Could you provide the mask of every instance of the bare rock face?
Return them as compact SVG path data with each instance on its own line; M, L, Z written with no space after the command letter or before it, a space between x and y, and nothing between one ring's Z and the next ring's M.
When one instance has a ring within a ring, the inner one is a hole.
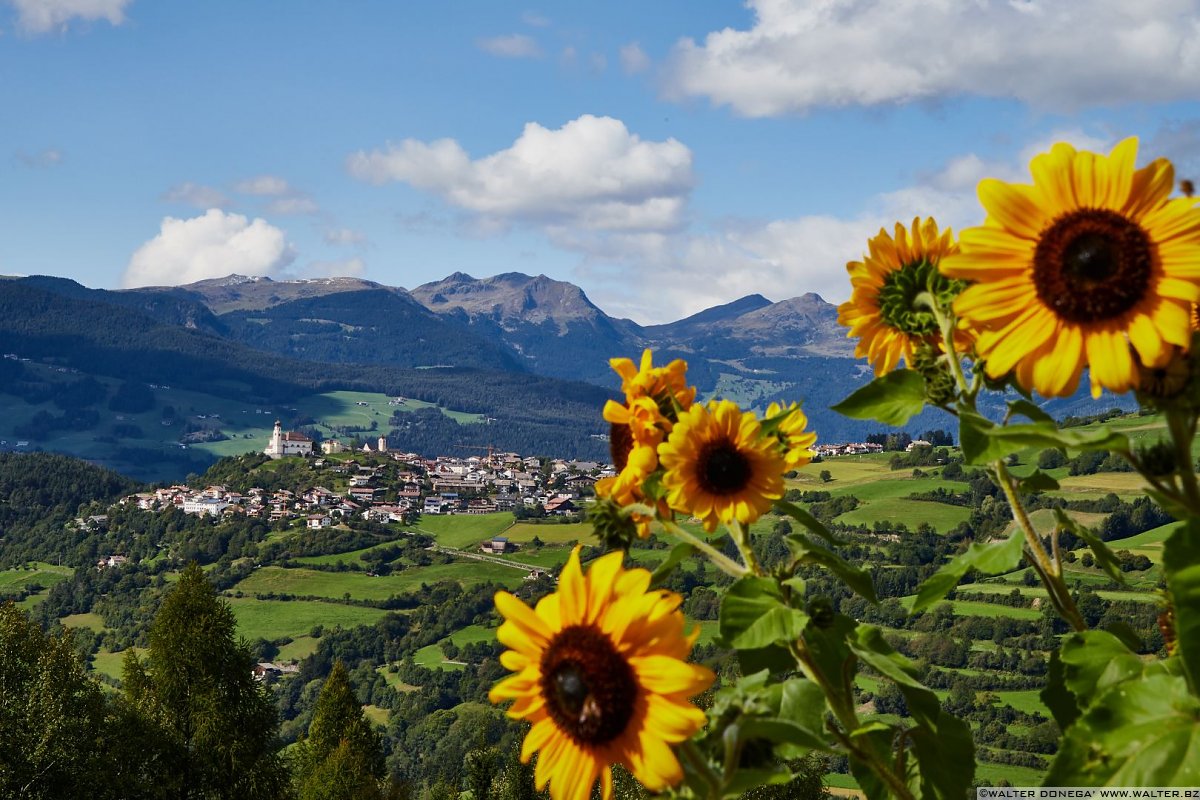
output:
M443 280L422 285L412 290L412 296L435 313L448 313L458 309L471 318L487 317L506 330L513 330L523 325L542 325L548 321L558 328L560 334L566 334L574 324L594 325L603 318L610 319L588 299L582 289L570 283L554 280L542 275L533 277L519 273L505 273L483 280L457 271Z
M338 293L374 289L388 289L404 294L404 289L393 289L368 280L352 277L335 277L276 281L268 277L246 276L233 274L220 278L208 279L177 287L147 287L128 291L143 292L161 292L185 295L201 301L216 315L242 310L260 310L296 300Z

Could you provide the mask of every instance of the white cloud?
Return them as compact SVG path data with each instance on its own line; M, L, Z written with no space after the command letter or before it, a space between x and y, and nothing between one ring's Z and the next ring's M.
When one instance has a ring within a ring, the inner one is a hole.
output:
M234 273L251 276L262 276L275 274L294 260L296 252L287 241L284 232L260 218L250 221L244 216L212 209L203 215L189 219L163 218L158 235L145 243L134 252L123 276L123 286L178 285Z
M478 39L476 43L481 50L495 56L509 58L539 58L542 54L541 48L533 38L524 34L512 34Z
M318 204L310 197L304 194L298 193L287 196L276 198L266 205L266 209L269 213L277 215L304 215L315 214L320 210Z
M264 174L240 181L234 186L234 190L240 193L258 196L279 196L287 194L292 191L288 181L280 177Z
M648 142L629 132L621 120L585 115L554 131L529 122L511 147L473 161L457 141L448 138L427 143L410 138L381 150L354 153L346 163L352 176L378 185L396 180L436 194L451 204L493 222L527 222L553 229L561 227L614 231L670 229L679 225L693 181L691 150L678 141Z
M325 230L323 236L325 242L331 245L360 246L367 243L367 238L365 234L359 231L352 229L351 228L333 228Z
M274 198L266 205L265 210L272 215L307 215L317 213L321 208L308 194L298 190L285 179L276 175L263 174L240 181L234 185L234 190L239 193L249 195Z
M36 153L21 150L16 153L16 157L24 166L32 168L47 168L59 166L65 159L64 153L56 148L47 148Z
M778 300L814 291L833 304L846 300L851 292L844 264L862 257L869 239L885 228L891 233L897 220L908 226L915 216L934 217L941 226L957 230L982 223L983 213L976 196L977 182L986 176L1030 184L1029 160L1056 141L1069 141L1080 148L1107 153L1113 142L1073 129L1045 137L1023 148L1009 161L990 161L971 153L950 158L938 172L918 177L911 185L870 197L858 213L845 217L814 215L771 221L727 222L722 229L704 233L613 236L600 240L583 236L556 239L559 246L585 253L580 276L605 280L587 281L594 299L608 312L646 322L667 322L754 292ZM1142 152L1143 163L1158 153L1147 149Z
M756 19L750 30L725 29L708 34L702 44L685 38L675 46L667 72L666 90L671 97L701 96L749 117L803 112L815 107L897 103L970 94L1019 100L1054 110L1086 106L1193 99L1200 90L1200 7L1192 0L1088 0L932 0L748 0Z
M521 16L522 21L527 25L533 27L544 28L551 26L551 21L546 17L535 12L529 11L525 11Z
M164 202L188 205L201 209L222 208L229 204L228 198L219 190L212 187L191 182L186 182L176 185L164 192L161 198Z
M31 34L42 34L57 31L65 31L73 20L91 21L106 20L114 26L119 25L125 20L124 11L132 0L8 0L18 13L17 25L23 32Z
M311 262L299 272L300 277L310 278L329 277L360 277L365 274L366 266L362 259L356 257L342 260L316 261Z
M607 68L608 61L606 56L601 53L592 53L589 58L590 65L593 72L599 73L603 73Z
M625 73L631 75L646 71L649 67L651 62L648 56L643 50L638 42L632 42L621 47L619 51L620 62Z

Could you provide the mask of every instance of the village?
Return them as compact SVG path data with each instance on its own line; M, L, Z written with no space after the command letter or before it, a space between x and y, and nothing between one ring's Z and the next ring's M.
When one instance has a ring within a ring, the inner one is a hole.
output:
M411 524L420 515L483 514L510 510L519 516L570 517L580 515L598 480L617 473L612 465L598 462L543 458L490 450L483 456L425 458L416 453L390 451L383 436L376 444L349 451L336 440L323 441L321 454L316 452L313 441L299 433L283 432L278 422L264 454L272 459L302 457L328 485L269 490L255 486L240 492L220 484L199 488L176 484L126 496L120 503L152 512L174 507L186 514L223 518L237 514L295 526L301 520L307 529L327 529L356 518L379 523ZM479 550L485 553L503 553L509 545L498 539L484 543ZM121 556L105 556L98 567L116 566L123 562Z
M319 454L314 442L303 434L284 430L277 421L270 442L263 452L271 460L302 457L337 490L321 485L270 490L254 487L239 492L218 484L201 489L177 484L131 495L120 502L151 512L174 507L187 514L220 518L235 515L260 518L272 523L296 524L299 519L307 529L326 529L355 518L380 523L410 524L419 515L478 514L511 511L519 516L562 517L581 516L598 480L617 474L613 464L532 456L487 449L486 455L462 457L441 455L430 459L415 453L391 451L384 436L379 437L374 448L368 443L352 451L335 439L322 441ZM879 452L883 446L874 443L818 444L817 457ZM486 553L503 553L508 546L501 540L485 542L479 550ZM121 556L111 556L101 567L119 565ZM397 469L385 470L386 462L394 462Z

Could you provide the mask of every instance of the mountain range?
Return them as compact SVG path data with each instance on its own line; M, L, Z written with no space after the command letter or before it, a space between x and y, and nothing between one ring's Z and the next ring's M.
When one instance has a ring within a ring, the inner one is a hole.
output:
M606 314L572 283L512 272L478 279L461 272L408 290L357 278L286 280L232 275L185 285L115 291L92 289L63 278L40 276L0 281L0 349L109 378L174 384L248 402L285 401L305 392L353 389L403 394L538 430L536 440L572 453L596 453L600 405L619 385L607 362L616 355L637 360L645 347L654 350L656 364L684 357L701 396L720 395L760 409L773 400L800 400L822 441L854 440L881 426L841 417L828 408L871 378L867 365L853 357L853 345L837 322L836 307L812 293L775 302L755 293L668 324L646 326ZM1047 404L1054 414L1095 412L1097 406L1084 395ZM939 412L927 411L909 424L913 432L951 423Z

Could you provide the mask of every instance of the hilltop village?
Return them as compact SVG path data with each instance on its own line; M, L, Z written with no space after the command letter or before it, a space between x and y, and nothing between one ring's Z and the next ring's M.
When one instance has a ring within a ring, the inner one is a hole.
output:
M270 458L301 457L327 484L271 489L255 486L239 491L220 484L199 488L178 484L126 496L121 503L152 511L175 507L187 514L217 517L236 515L286 522L303 518L308 528L320 529L353 519L407 524L416 515L475 514L512 511L519 516L567 516L579 513L583 499L594 494L596 480L616 474L613 465L588 461L550 459L489 451L486 456L424 458L417 453L389 452L382 436L375 450L368 445L353 451L338 447L336 440L323 442L325 453L314 454L313 442L300 434L282 431L277 422L272 440L263 454Z

